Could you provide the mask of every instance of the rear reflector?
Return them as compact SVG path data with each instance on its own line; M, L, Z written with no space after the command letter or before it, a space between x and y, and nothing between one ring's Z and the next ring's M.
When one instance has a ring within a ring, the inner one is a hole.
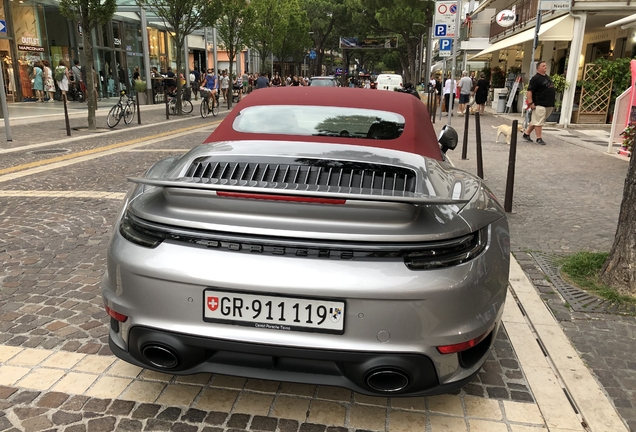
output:
M292 196L284 195L262 194L217 191L216 194L221 197L235 198L263 200L282 201L292 202L309 203L324 204L341 205L346 203L346 200L342 199L335 199L312 197Z
M105 307L107 314L116 320L120 322L124 322L126 321L128 317L127 316L114 311L107 306L105 306Z
M441 354L450 354L459 352L467 350L475 346L484 339L486 338L490 331L489 331L474 339L464 342L456 344L443 346L438 346L437 349Z

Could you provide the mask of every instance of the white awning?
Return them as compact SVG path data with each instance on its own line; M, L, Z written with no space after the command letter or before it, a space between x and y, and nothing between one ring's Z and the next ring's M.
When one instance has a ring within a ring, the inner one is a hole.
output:
M605 25L605 27L609 27L622 26L623 29L626 28L634 26L636 23L636 14L634 14L624 18L611 22Z
M574 21L569 15L565 15L541 25L539 33L539 41L568 41L572 40L573 32L573 25ZM469 58L469 60L477 58L489 53L521 44L534 39L535 29L529 29L497 42L488 48Z

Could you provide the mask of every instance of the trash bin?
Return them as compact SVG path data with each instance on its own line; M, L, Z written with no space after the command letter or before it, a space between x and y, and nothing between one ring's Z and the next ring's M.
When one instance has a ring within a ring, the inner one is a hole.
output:
M506 108L506 103L507 95L504 93L500 93L498 97L497 112L498 113L504 113Z

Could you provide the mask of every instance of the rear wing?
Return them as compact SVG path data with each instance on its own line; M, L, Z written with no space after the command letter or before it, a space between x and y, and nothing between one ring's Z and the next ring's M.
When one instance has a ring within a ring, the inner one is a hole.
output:
M456 205L462 207L471 199L455 199L440 197L433 197L422 194L407 192L393 192L389 194L371 194L359 189L360 193L350 192L330 191L330 187L321 187L316 190L284 189L280 188L270 188L255 186L215 184L195 182L178 179L167 179L132 177L128 181L142 185L165 188L191 189L211 191L237 192L268 195L309 197L351 200L373 202L398 203L416 205Z

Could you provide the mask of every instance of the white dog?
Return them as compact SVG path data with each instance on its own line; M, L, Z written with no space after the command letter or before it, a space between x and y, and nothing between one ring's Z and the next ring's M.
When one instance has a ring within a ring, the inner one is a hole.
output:
M497 129L496 136L496 143L499 143L499 139L500 135L504 135L506 144L510 144L511 137L512 133L512 127L506 124L502 124L498 126L491 126L496 129ZM520 125L518 125L518 130L523 133L523 127Z

